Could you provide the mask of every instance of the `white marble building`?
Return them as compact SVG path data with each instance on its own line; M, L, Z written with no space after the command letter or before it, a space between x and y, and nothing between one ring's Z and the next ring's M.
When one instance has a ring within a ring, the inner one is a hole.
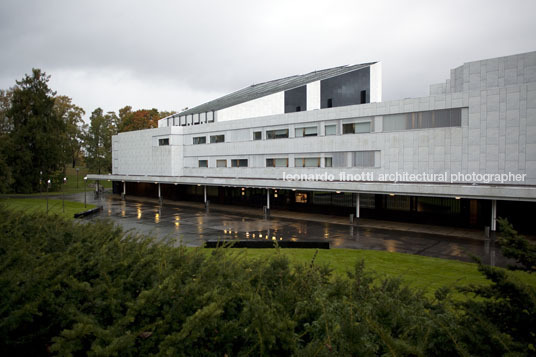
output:
M430 96L381 102L381 66L378 62L335 68L258 84L159 121L159 128L121 133L113 137L113 172L109 175L90 175L89 179L108 179L120 182L144 182L167 184L215 186L232 186L248 188L276 189L315 192L351 192L358 201L360 194L376 194L417 197L443 197L457 199L491 200L491 214L496 215L496 201L536 201L536 52L521 54L466 63L452 70L450 80L430 86ZM296 174L333 174L333 180L304 181L284 180ZM347 175L368 174L371 181L341 181L341 172Z

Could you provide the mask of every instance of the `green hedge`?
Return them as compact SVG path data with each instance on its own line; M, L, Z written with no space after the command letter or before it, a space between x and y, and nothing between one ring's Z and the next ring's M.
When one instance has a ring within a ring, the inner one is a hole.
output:
M328 355L433 355L480 354L497 345L484 329L472 329L466 314L449 301L447 291L439 291L433 300L393 279L377 279L359 263L347 277L332 276L328 267L311 262L300 265L290 264L286 257L277 253L265 259L248 259L240 251L224 248L207 251L175 246L177 242L162 242L143 236L128 234L108 223L78 223L44 215L20 216L0 207L0 319L0 354L5 355L182 355L186 356L287 355L317 356ZM490 342L487 346L473 346L475 332L479 341ZM509 351L507 344L496 351Z

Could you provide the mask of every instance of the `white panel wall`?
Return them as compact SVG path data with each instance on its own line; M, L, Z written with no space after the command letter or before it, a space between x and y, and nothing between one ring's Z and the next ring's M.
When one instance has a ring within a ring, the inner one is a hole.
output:
M307 84L306 92L307 94L307 110L311 110L320 109L321 101L320 85L320 81L316 81Z
M279 92L267 96L256 99L230 107L220 110L216 112L216 121L220 122L239 119L258 117L284 113L284 92Z
M121 133L113 137L112 141L113 165L113 175L158 175L169 176L182 175L183 160L182 156L183 150L183 143L182 128L178 127L164 127L158 128ZM158 146L158 139L162 138L169 138L171 145L163 146Z
M380 61L370 66L370 102L382 102L382 66Z
M347 173L370 171L381 173L441 173L445 171L453 173L504 173L527 174L527 181L517 183L516 187L536 184L536 63L536 52L500 59L507 67L517 63L515 83L509 84L513 79L507 81L506 75L495 84L488 83L489 71L494 68L496 60L479 61L478 68L472 62L452 71L456 87L467 88L477 81L468 74L486 73L486 82L479 84L488 90L475 89L420 98L415 98L294 113L282 114L284 97L282 92L272 96L271 101L279 103L281 114L222 122L196 126L152 129L119 134L113 138L114 174L166 176L200 176L218 180L224 184L230 178L280 179L283 171L290 173L322 173L324 169L292 167L294 157L327 153L372 150L380 151L381 167L372 169L348 168ZM384 116L392 114L462 107L462 127L382 132ZM372 118L374 124L373 133L324 136L322 126L317 137L293 138L294 128L298 127L336 123L340 134L343 122L359 121L361 118ZM216 159L234 159L247 157L251 166L247 168L215 168ZM225 143L192 145L192 136L209 135L225 134ZM289 157L289 168L265 168L264 164L267 157ZM266 140L266 130L288 128L291 137L287 139ZM420 184L419 189L429 194L441 194L444 188L430 188ZM158 137L170 137L170 147L155 147ZM209 159L209 168L196 168L198 159ZM252 141L252 131L263 131L263 140ZM330 183L309 183L309 188L325 188ZM463 191L464 186L444 185L453 189ZM262 103L272 105L268 100L256 103L262 112ZM241 108L243 114L253 108ZM329 169L335 174L340 168ZM235 107L235 113L241 112Z

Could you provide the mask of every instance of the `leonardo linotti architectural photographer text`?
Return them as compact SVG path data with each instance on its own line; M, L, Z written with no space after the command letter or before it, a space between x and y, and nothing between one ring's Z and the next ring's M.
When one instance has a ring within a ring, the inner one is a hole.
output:
M400 172L392 173L376 173L372 171L367 171L359 173L349 173L341 171L337 174L325 172L321 173L308 173L294 174L283 172L283 181L320 181L361 182L402 182L445 183L467 183L488 184L499 183L501 184L519 182L524 182L527 175L508 172L509 173L460 173L462 172L451 173L446 171L441 173L425 173L427 172L417 173Z

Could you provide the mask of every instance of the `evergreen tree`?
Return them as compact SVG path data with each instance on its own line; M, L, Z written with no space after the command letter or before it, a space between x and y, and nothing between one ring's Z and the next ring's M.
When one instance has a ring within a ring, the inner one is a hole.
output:
M11 169L13 181L13 191L20 193L27 193L39 191L40 179L40 171L44 177L52 177L60 171L64 164L61 140L65 131L65 125L53 110L55 93L48 86L49 77L39 69L33 69L31 75L27 75L14 87L10 107L6 114L12 123L12 127L3 149L6 158L5 162Z

